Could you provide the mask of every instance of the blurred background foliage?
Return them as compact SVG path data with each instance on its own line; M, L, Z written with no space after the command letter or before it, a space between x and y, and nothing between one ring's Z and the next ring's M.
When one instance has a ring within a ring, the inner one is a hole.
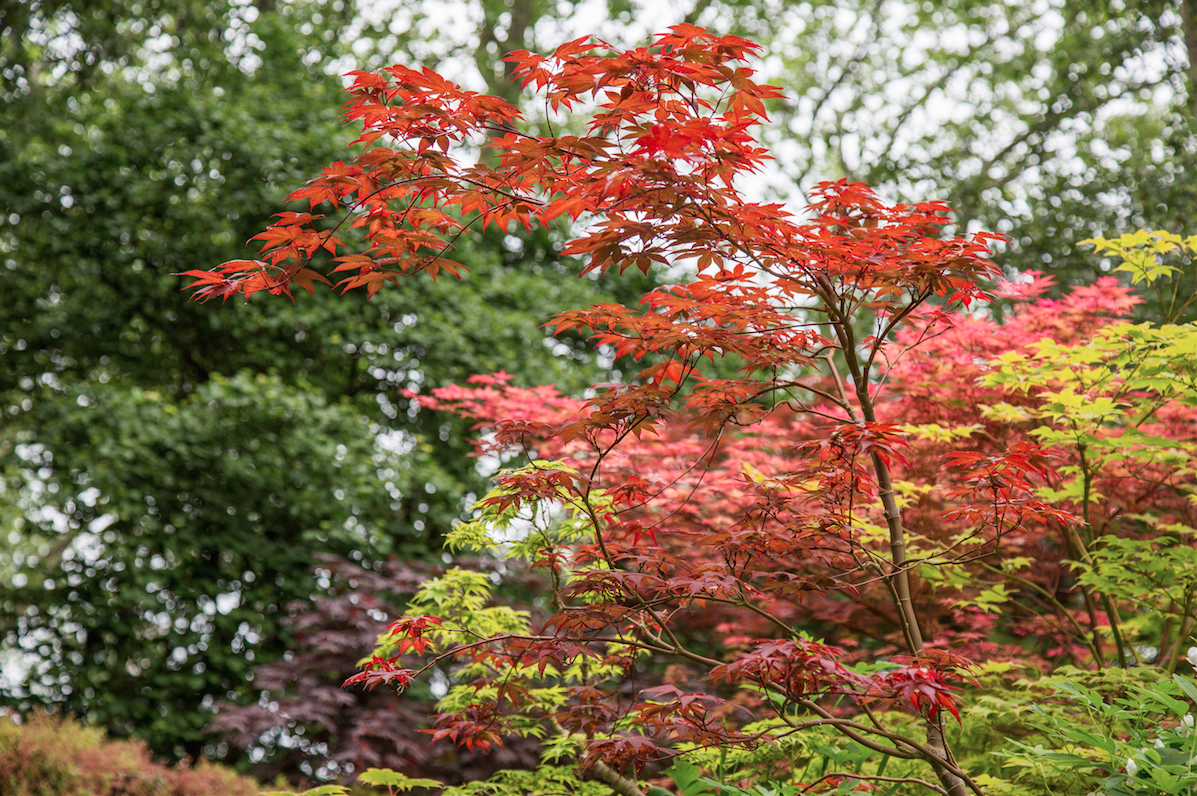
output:
M598 375L596 362L571 341L551 341L539 326L555 308L602 299L594 284L566 274L546 233L518 239L495 233L458 254L470 269L462 286L417 279L368 301L326 292L298 299L206 308L188 302L174 273L246 255L247 243L310 171L343 155L351 136L338 119L338 83L324 69L341 51L345 8L313 4L248 5L173 3L20 5L26 16L4 15L4 123L0 125L0 276L0 388L5 524L0 541L5 679L0 704L19 711L50 703L124 735L137 734L164 757L197 756L215 737L205 730L217 702L254 700L251 667L278 659L295 643L282 618L289 604L320 589L312 570L317 553L336 553L363 562L440 557L438 539L482 481L469 458L464 427L415 411L402 393L504 369L529 382L564 383L578 390Z
M1143 227L1183 230L1197 203L1191 174L1197 154L1192 85L1197 34L1191 0L945 0L941 2L708 0L668 4L615 0L358 0L0 0L0 635L0 707L20 711L51 704L101 725L117 736L137 735L164 759L252 750L254 760L287 775L337 770L338 740L287 747L305 726L353 724L319 715L242 723L273 741L228 746L208 726L219 703L265 706L300 675L334 681L343 671L313 672L310 627L347 627L343 610L311 619L310 598L339 588L312 570L318 554L339 555L364 571L381 572L385 561L439 560L439 538L482 482L457 424L416 411L403 395L504 368L522 383L552 383L574 393L615 366L572 340L549 340L539 325L555 310L633 294L638 285L577 280L557 258L555 233L486 234L457 254L471 268L462 285L413 280L372 300L329 294L214 307L189 304L174 273L241 257L285 196L321 165L341 157L352 135L339 123L339 72L415 59L473 87L520 101L499 60L512 49L543 49L592 32L624 45L683 20L764 43L764 73L787 90L764 137L775 147L778 167L756 186L798 203L816 181L845 177L868 181L890 200L944 199L957 209L961 225L1008 234L1001 261L1008 270L1045 270L1064 284L1087 283L1103 271L1078 240ZM268 665L273 693L254 685L254 668ZM348 670L369 647L344 651ZM361 699L328 710L359 710Z

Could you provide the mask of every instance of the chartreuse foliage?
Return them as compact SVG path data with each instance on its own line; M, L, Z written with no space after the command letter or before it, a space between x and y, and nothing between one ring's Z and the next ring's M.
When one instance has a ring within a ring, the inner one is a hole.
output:
M488 780L471 782L458 786L446 787L436 780L409 777L401 773L385 769L370 768L359 775L358 783L384 789L388 796L396 796L414 789L424 793L433 788L442 796L559 796L564 793L579 796L608 796L612 792L600 783L583 779L572 768L545 765L534 771L516 770L503 770ZM326 785L304 791L301 796L346 796L362 793L360 788L351 789L338 785ZM296 796L289 792L264 792L259 796Z
M1059 504L1076 506L1084 522L1071 537L1078 581L1103 599L1121 665L1140 657L1133 647L1136 641L1162 650L1171 643L1168 672L1175 667L1197 598L1197 550L1192 546L1197 529L1179 521L1167 503L1145 510L1127 502L1126 484L1140 478L1175 493L1177 498L1197 506L1197 440L1192 433L1192 418L1197 415L1197 325L1111 322L1084 341L1061 344L1046 336L1020 352L1012 351L997 357L983 383L1016 395L1034 396L1034 407L1017 410L1019 419L1032 426L1027 433L1043 445L1069 457L1058 469L1060 481L1040 489L1040 496ZM1119 254L1126 261L1118 268L1161 290L1175 283L1176 269L1160 264L1160 258L1190 244L1171 234L1158 232L1127 235L1117 241L1094 241L1100 250ZM1144 537L1102 532L1097 508L1114 501L1149 531ZM1118 605L1129 605L1133 612L1124 636ZM1168 639L1171 624L1181 627L1181 640ZM1011 410L1004 402L990 409L991 415Z
M1162 230L1142 230L1111 240L1099 237L1084 242L1095 246L1099 254L1115 256L1122 261L1114 268L1114 272L1125 272L1131 275L1132 284L1152 288L1159 302L1159 316L1166 322L1174 322L1185 315L1188 309L1197 299L1197 294L1185 289L1192 285L1191 278L1196 275L1194 257L1197 253L1197 237L1185 237Z
M1008 743L1005 764L1023 772L1022 781L1071 782L1077 790L1084 788L1109 796L1187 794L1197 783L1197 734L1194 730L1194 703L1197 699L1197 685L1192 678L1178 675L1162 679L1157 671L1138 668L1097 673L1065 669L1035 684L1037 690L1047 690L1069 708L1066 713L1032 704L1028 725L1041 733L1047 743L1032 744L1016 740ZM1197 646L1188 655L1197 666Z

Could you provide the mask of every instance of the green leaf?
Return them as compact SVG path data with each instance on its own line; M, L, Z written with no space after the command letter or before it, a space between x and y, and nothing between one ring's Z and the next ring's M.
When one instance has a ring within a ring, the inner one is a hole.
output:
M386 786L400 791L404 791L416 788L443 788L444 784L436 780L411 778L401 773L388 769L371 768L359 775L358 781L377 786Z
M664 772L668 776L674 781L683 796L698 796L709 791L717 791L718 787L708 780L704 780L701 769L697 766L683 758L677 758L672 767Z
M1197 684L1185 677L1179 674L1173 674L1173 680L1189 698L1197 702Z

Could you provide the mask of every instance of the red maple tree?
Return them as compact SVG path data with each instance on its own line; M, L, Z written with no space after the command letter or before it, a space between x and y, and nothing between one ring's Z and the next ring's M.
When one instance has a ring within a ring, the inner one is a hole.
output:
M540 135L522 130L520 112L501 100L463 90L430 71L399 67L354 75L346 117L363 125L360 155L332 166L290 197L314 211L285 213L261 235L261 256L191 273L197 298L283 294L321 282L370 292L422 272L458 274L452 255L473 229L551 224L573 235L560 254L582 264L581 274L654 269L677 281L646 293L639 306L605 305L562 311L549 325L557 331L582 331L611 353L643 364L625 383L596 385L592 398L571 399L548 388L517 389L501 374L421 397L421 408L465 413L487 430L479 452L531 454L530 465L503 472L477 510L499 519L543 509L575 530L524 544L533 565L549 576L553 613L535 629L479 635L452 616L411 616L392 625L381 654L349 682L404 684L417 675L398 656L417 652L467 667L477 699L441 719L435 734L475 748L498 742L532 703L538 721L585 740L582 763L610 773L674 755L679 744L720 747L763 744L768 734L745 730L737 710L773 712L787 733L828 726L878 754L927 763L942 793L982 793L947 747L944 716L959 717L955 687L973 665L963 654L1004 654L985 637L985 616L938 598L917 571L991 566L1001 555L1026 550L1044 527L1068 528L1071 514L1036 497L1036 486L1053 478L1061 456L993 421L986 444L921 441L909 426L974 424L976 411L940 401L939 385L951 383L953 398L968 401L986 347L976 306L990 300L980 283L1001 276L987 256L992 235L952 236L948 208L939 203L888 205L860 183L823 183L804 217L744 199L736 178L761 170L769 157L752 136L776 90L753 82L748 41L679 25L647 47L622 51L592 40L571 41L548 56L512 55L517 75L544 98L547 113L587 120L580 132ZM546 711L531 697L534 680L587 661L633 673L640 654L675 661L685 673L622 698L619 682L569 681L561 703ZM1100 658L1095 612L1085 641L1075 611L1063 607L1050 627L1057 659L1088 643ZM894 730L874 708L900 708L921 718L924 738ZM902 510L907 483L935 494ZM431 635L459 641L437 654L425 649ZM357 229L365 245L349 247L339 232ZM800 628L824 631L837 645L813 641ZM891 667L858 669L853 662L880 659ZM710 628L717 643L697 641L695 628ZM316 264L327 255L335 264L326 276ZM1050 311L1023 317L1047 324Z

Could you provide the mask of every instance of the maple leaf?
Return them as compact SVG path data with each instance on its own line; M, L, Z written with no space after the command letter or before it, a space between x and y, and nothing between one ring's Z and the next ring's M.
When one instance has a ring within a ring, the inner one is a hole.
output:
M378 684L394 684L401 693L409 685L415 673L413 670L402 668L396 665L397 657L384 658L374 654L369 661L363 664L363 670L345 680L342 686L343 688L359 684L364 684L367 690L373 690Z

